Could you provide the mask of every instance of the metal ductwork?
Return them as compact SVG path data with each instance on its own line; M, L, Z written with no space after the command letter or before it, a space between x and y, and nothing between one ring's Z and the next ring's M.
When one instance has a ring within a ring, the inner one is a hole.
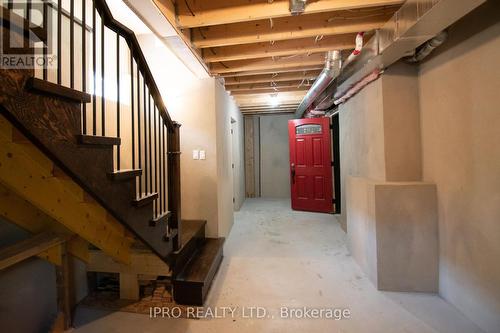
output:
M338 79L339 85L335 94L335 99L343 95L359 82L376 70L382 70L399 60L408 56L412 57L417 49L416 57L420 57L432 50L432 46L444 41L445 35L441 32L487 0L407 0L403 5L366 44L359 58L351 66L341 73ZM436 39L431 43L431 39ZM429 45L424 44L429 41Z
M302 14L305 10L307 0L289 0L289 10L292 16L293 15L298 15Z
M325 67L319 75L310 89L304 97L300 104L295 113L295 118L301 118L306 110L308 109L315 100L330 84L340 73L341 63L341 52L337 50L333 51L328 51L326 55L325 62Z
M386 68L401 59L407 57L411 60L418 61L428 55L436 47L445 41L447 34L443 31L451 25L487 0L407 0L402 6L367 43L363 45L363 50L351 65L343 68L337 79L338 84L334 91L327 94L317 95L313 98L307 100L307 104L303 107L305 97L295 115L300 118L303 113L314 101L319 109L326 110L335 104L342 103L343 98L352 88L357 86L376 72L380 73ZM311 91L306 96L310 95Z

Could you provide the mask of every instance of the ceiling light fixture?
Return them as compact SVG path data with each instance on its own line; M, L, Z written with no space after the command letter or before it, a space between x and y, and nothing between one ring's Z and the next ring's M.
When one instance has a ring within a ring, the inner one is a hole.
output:
M275 107L279 106L280 102L280 100L278 94L270 94L268 100L268 104L273 107Z

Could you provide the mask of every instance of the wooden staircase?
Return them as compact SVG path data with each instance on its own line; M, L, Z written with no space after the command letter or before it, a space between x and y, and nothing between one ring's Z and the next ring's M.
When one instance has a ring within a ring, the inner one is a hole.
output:
M62 65L58 63L57 82L50 82L45 68L39 78L33 69L0 69L0 114L5 128L13 127L29 140L50 162L43 161L51 170L50 175L40 171L28 163L17 165L30 158L29 154L10 156L12 149L17 149L16 143L8 142L8 135L3 139L8 145L1 148L6 157L1 171L0 182L60 223L69 224L72 212L56 206L68 205L74 201L74 209L85 217L85 211L92 212L93 207L101 207L104 213L100 215L100 219L109 218L121 225L138 240L170 267L174 290L174 299L180 303L202 305L212 280L222 258L223 239L205 238L205 221L181 221L180 188L180 157L179 124L171 121L134 34L118 22L114 20L104 0L94 0L92 10L102 18L103 26L116 33L118 54L120 38L126 42L130 50L132 74L131 90L132 106L132 169L120 169L120 155L122 142L119 119L120 96L118 91L117 112L117 136L105 136L104 109L106 95L102 97L102 135L97 135L96 108L98 96L74 89L73 74L70 87L64 86L61 79ZM92 244L114 257L113 251L122 251L121 259L125 265L129 261L128 244L122 242L123 250L112 248L101 240ZM84 238L90 241L91 235L85 233L86 226L70 225L76 234L85 234ZM57 187L61 191L59 197L50 196L50 203L43 193ZM105 222L92 232L113 235ZM69 178L69 184L63 184L62 178L53 179L54 168ZM2 33L10 33L13 28L11 24L1 26ZM25 39L24 27L18 27L18 39ZM90 132L88 122L89 114L93 111L93 123ZM14 182L6 172L19 173ZM88 76L85 61L82 69L84 79ZM36 173L37 179L38 188L33 188L33 178ZM119 70L116 79L119 91L120 82ZM82 88L87 91L86 83L83 79ZM120 237L127 237L122 229ZM61 10L57 8L57 14L61 16ZM83 43L83 49L84 59L86 49ZM70 68L72 74L76 69Z

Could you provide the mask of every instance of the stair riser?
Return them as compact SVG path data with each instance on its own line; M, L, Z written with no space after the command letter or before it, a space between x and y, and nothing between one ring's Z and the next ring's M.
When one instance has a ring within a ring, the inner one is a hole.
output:
M204 241L204 232L201 234L199 234L192 238L192 239L189 243L185 245L182 252L175 256L171 264L173 275L175 277L191 259L195 254L199 248L203 245Z
M196 282L182 281L174 280L173 282L174 298L175 302L179 304L186 305L203 306L205 302L208 293L212 284L214 278L223 259L222 248L221 248L214 260L210 269L209 273L207 274L206 281L202 283Z

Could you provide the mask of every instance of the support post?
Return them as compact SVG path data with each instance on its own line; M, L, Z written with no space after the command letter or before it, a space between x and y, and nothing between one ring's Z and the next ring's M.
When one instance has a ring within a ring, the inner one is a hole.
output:
M140 300L139 283L137 274L129 273L119 273L119 277L120 299L133 300Z
M180 241L181 229L181 194L180 171L180 124L174 121L173 125L173 129L169 129L168 134L168 207L171 212L171 216L169 220L169 232L172 233L172 229L177 229L177 232L172 239L174 252L181 247Z
M70 302L70 297L69 260L66 243L61 243L61 265L56 267L57 298L57 304L59 313L63 313L64 329L66 330L70 329L72 324L72 318Z

